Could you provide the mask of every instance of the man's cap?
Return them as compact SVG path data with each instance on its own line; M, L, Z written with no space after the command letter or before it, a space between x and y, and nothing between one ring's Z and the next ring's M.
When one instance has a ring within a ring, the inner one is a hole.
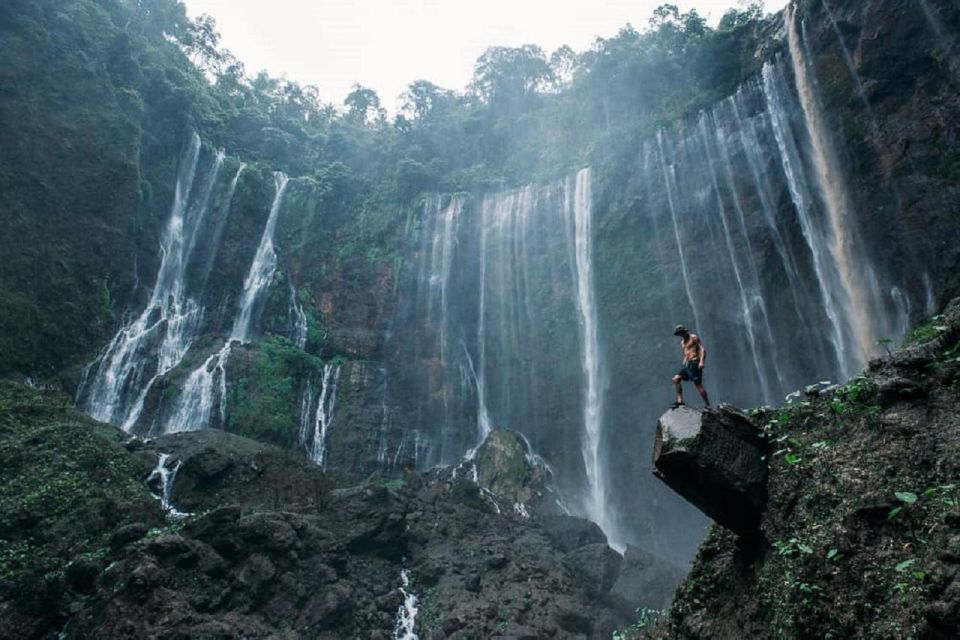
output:
M688 332L687 328L684 325L680 324L676 326L674 330L673 335L678 336L682 334L683 333Z

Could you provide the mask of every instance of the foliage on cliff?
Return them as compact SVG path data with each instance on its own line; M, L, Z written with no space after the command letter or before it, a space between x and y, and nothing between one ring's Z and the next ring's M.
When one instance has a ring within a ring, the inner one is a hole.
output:
M0 467L3 471L0 487L0 604L0 617L7 618L9 608L19 608L21 613L36 614L48 606L65 574L69 580L83 579L85 557L101 557L105 551L107 533L128 522L161 523L163 513L143 482L150 470L149 464L123 450L118 430L95 422L70 407L69 398L55 393L35 390L7 382L0 382Z

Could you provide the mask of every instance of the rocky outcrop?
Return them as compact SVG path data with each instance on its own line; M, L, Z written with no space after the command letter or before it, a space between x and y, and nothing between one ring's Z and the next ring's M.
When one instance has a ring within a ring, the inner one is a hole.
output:
M699 411L685 407L669 410L658 420L654 453L655 474L681 495L718 523L740 534L754 534L757 530L766 501L767 445L759 429L746 415L728 406L722 406L716 411Z
M766 544L744 545L725 529L715 526L700 550L691 572L678 590L669 616L650 636L658 638L794 638L817 637L872 638L955 638L960 621L960 467L960 301L955 301L945 312L912 332L906 346L888 357L871 362L867 370L845 384L821 390L810 389L805 399L784 407L756 412L756 419L774 446L769 458L768 501L759 523Z
M496 495L512 502L526 504L540 498L544 494L546 481L542 468L533 463L532 452L528 451L525 443L517 434L505 429L494 429L476 452L477 483Z

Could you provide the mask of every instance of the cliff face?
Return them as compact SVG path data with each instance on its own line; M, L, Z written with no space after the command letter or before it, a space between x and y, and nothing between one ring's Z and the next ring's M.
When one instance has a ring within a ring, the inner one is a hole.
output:
M668 397L677 354L669 329L679 321L695 326L711 349L707 383L715 398L745 405L772 403L811 380L844 380L877 351L877 339L897 339L957 290L956 211L960 201L954 149L960 127L955 33L960 31L958 9L947 2L808 2L765 25L759 51L742 51L744 82L735 93L650 135L634 134L567 163L570 175L512 190L476 187L472 193L423 197L384 195L369 176L338 162L289 165L293 178L280 198L270 148L283 148L286 133L260 123L221 159L211 144L226 135L224 120L246 118L213 101L195 70L144 34L125 29L120 4L17 1L0 10L7 49L1 134L11 153L0 159L4 188L0 374L32 377L67 388L90 413L115 404L109 419L143 435L210 425L303 452L344 473L393 475L459 459L493 426L519 430L555 470L569 507L599 519L621 538L681 563L702 538L705 520L646 474L654 421ZM162 282L180 184L184 221L199 220L197 239L180 245L179 289ZM253 296L245 296L264 240L273 204L277 209L270 277ZM364 131L363 146L343 156L378 171L375 133ZM226 349L248 301L250 340ZM129 374L108 390L104 352ZM335 131L318 143L331 158L344 142ZM142 340L126 340L136 321L153 328ZM93 23L104 37L90 40L82 26ZM62 94L67 78L75 80L70 101ZM194 159L190 128L201 131ZM839 195L826 193L834 183L846 186Z
M802 637L870 638L878 637L953 638L960 627L960 489L958 397L960 393L960 302L953 302L943 315L914 331L908 347L872 362L866 372L839 387L811 388L780 409L755 411L756 430L765 434L772 452L769 458L768 501L756 535L740 539L716 525L703 545L666 619L649 635L669 638Z

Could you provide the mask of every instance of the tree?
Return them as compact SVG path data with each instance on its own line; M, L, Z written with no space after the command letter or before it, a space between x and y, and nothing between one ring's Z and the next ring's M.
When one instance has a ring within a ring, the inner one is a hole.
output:
M453 103L455 98L453 92L442 88L430 82L423 80L419 80L410 84L407 90L401 97L401 112L407 119L422 122L428 120L431 115L448 107Z
M549 63L555 87L559 89L569 85L572 81L578 63L578 59L577 55L572 48L567 45L563 45L551 54Z
M220 35L216 30L215 20L205 13L190 23L188 31L190 35L189 42L185 47L192 61L198 68L207 73L218 74L224 61L224 56L226 52L222 52L219 48Z
M487 49L476 62L470 89L488 103L498 100L514 100L547 88L555 77L542 49L535 45L524 45L518 48L504 47L492 47Z
M385 120L386 111L382 108L378 94L372 89L363 86L355 83L352 90L345 99L344 103L348 110L347 117L355 123L363 125L368 125Z

